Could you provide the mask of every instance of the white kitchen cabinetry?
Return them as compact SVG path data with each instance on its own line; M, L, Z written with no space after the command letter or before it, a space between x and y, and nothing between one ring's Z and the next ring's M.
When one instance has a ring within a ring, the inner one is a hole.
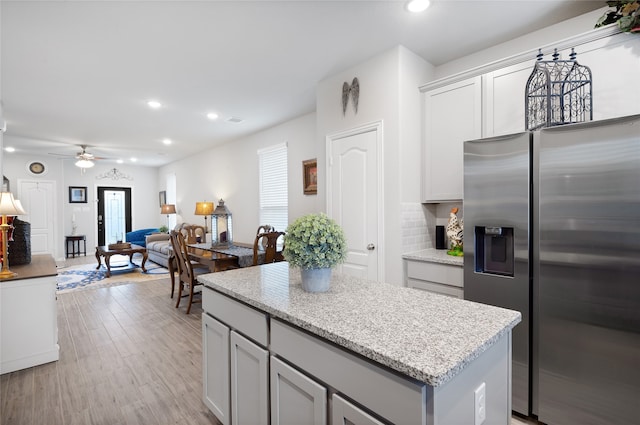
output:
M525 131L525 89L528 79L532 72L535 59L487 73L483 77L483 114L484 118L483 137L489 137L516 133Z
M462 199L463 191L463 141L482 138L482 90L481 77L478 76L427 91L423 95L424 104L423 183L423 194L422 198L424 202L436 202L458 200Z
M16 277L0 281L0 373L7 373L58 360L59 354L57 323L56 288L56 278L57 270L53 259L49 254L32 255L31 264L12 266L11 271L18 273Z
M269 411L269 358L268 351L255 344L234 331L231 331L231 386L232 424L237 425L243 424L268 425Z
M203 312L202 318L203 352L203 401L223 425L230 425L229 385L230 381L230 354L229 350L230 332L229 328Z
M444 295L451 296L462 299L464 298L463 281L463 267L454 265L436 263L420 261L405 260L406 264L407 286L411 288L419 289Z
M276 425L293 425L304 424L323 425L327 424L326 408L327 392L326 388L276 358L272 356L271 361L271 424Z
M268 346L268 328L267 315L219 294L215 294L208 290L204 290L202 323L203 329L204 383L203 381L204 402L224 425L248 423L255 424L268 424L269 413L268 406L268 376L269 370L267 344Z
M332 399L332 425L384 425L384 424L346 400L336 394L333 394Z

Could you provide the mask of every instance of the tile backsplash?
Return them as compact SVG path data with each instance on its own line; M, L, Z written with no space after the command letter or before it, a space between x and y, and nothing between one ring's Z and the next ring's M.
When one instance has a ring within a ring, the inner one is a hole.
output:
M402 252L406 253L418 251L429 248L435 248L435 225L447 225L451 208L458 207L458 220L463 218L462 202L448 202L439 204L403 203L401 205Z

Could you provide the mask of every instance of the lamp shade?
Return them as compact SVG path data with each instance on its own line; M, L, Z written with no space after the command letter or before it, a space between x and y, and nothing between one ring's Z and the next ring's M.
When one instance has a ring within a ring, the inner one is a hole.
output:
M80 168L90 168L94 166L95 165L94 162L91 161L86 159L79 159L74 165Z
M204 201L206 202L197 202L194 214L197 215L202 215L207 216L212 214L214 209L214 203L212 202L208 202Z
M14 216L18 215L22 215L26 214L19 201L15 200L11 192L0 192L0 215Z
M161 213L164 214L176 214L176 209L174 204L163 204L161 208Z

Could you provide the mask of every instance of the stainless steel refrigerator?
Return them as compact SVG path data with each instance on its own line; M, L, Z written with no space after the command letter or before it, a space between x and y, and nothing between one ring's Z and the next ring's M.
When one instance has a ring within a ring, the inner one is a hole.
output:
M512 405L514 410L526 415L536 415L540 421L551 425L574 424L638 424L640 404L640 115L549 128L538 131L464 142L464 293L466 299L519 310L524 320L513 330Z

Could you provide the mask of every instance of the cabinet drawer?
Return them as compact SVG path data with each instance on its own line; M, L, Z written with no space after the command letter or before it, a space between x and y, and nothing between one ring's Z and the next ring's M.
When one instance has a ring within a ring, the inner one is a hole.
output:
M413 279L409 278L407 281L407 286L410 288L418 289L436 293L443 295L450 296L462 299L464 298L464 294L463 289L455 286L441 284L439 283L420 280Z
M426 424L426 401L430 390L425 384L399 376L367 360L336 346L276 320L271 320L271 352L275 353L363 406L368 406L375 410L375 413L395 423L402 424Z
M416 261L407 261L407 277L410 279L416 279L454 286L462 288L463 286L463 267L458 266L435 263Z
M202 300L203 310L207 313L212 316L260 344L266 347L268 344L268 315L234 300L227 296L217 292L210 288L206 287L202 291Z

